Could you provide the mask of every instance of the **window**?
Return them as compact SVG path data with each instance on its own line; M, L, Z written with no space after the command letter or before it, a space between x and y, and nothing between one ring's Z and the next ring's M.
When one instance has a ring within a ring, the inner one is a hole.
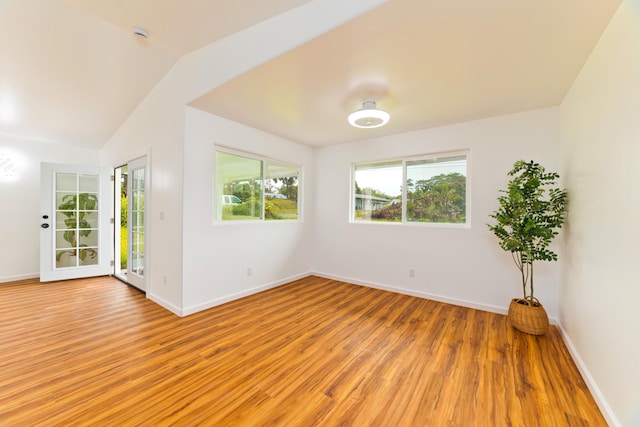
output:
M265 182L265 220L298 220L298 194L299 168L295 166L270 161L266 163Z
M448 153L437 155L416 157L409 159L354 165L353 174L353 210L352 220L358 222L427 223L452 224L467 224L467 153Z
M245 220L295 220L299 219L298 198L299 194L298 189L300 170L297 166L255 157L216 150L216 195L217 219L222 221Z
M358 221L377 221L402 222L402 191L403 169L402 161L393 161L372 164L354 165L354 219Z

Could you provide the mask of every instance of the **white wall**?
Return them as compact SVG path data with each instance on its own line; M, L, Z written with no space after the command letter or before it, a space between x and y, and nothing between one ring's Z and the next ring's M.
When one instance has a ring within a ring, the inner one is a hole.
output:
M640 292L638 270L640 227L640 93L640 0L624 1L610 23L561 106L560 137L562 173L570 193L570 213L564 242L563 285L561 289L560 319L585 375L597 385L594 391L613 425L640 426L640 315Z
M185 170L205 174L210 169L194 169L184 158L186 105L218 86L258 65L292 49L382 3L387 0L359 0L346 3L341 0L314 0L184 56L137 108L101 151L101 165L113 167L150 151L151 188L145 199L147 203L147 291L148 297L177 313L182 313L185 306L183 299L183 195L184 187L183 174Z
M184 129L183 108L172 92L173 84L170 74L156 87L103 148L101 152L101 164L106 167L116 167L143 155L148 155L147 164L149 175L148 192L145 196L146 230L146 263L145 268L147 296L172 311L179 312L181 308L181 257L182 224L181 209L182 201L183 135ZM162 278L166 276L166 286Z
M517 159L536 160L550 170L556 169L557 109L551 108L402 134L316 149L315 238L314 271L322 275L419 296L505 313L511 298L521 296L519 273L510 256L499 248L497 241L486 225L491 219L487 216L496 209L499 190L505 188L508 178L506 174ZM423 225L410 225L349 223L350 168L352 163L371 161L470 148L471 174L470 183L471 199L469 228L452 228ZM557 313L557 290L559 269L556 263L539 263L536 272L536 294L554 318ZM408 269L415 269L415 278L409 278Z
M183 302L185 315L245 295L307 275L310 270L312 209L311 209L313 174L312 165L313 153L312 149L194 109L188 109L186 113L185 162L189 167L185 168L183 200L184 233L183 242ZM214 144L220 145L301 166L302 178L301 193L307 196L301 204L303 221L273 221L257 223L221 223L214 220L213 196L214 192L213 179L215 175ZM252 276L247 275L247 268L252 268Z
M0 169L0 233L2 244L0 248L0 282L30 278L39 276L39 242L41 230L40 225L40 162L91 165L98 165L98 150L93 150L64 145L21 139L0 135L0 153L10 157L14 163L13 176L5 176L4 171Z

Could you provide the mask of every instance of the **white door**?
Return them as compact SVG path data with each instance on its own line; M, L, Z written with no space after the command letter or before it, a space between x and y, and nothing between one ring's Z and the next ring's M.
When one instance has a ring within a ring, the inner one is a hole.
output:
M41 228L40 249L40 279L43 282L104 275L110 274L110 264L112 251L110 245L110 196L109 173L94 167L41 163L41 213L40 224Z
M128 199L127 226L128 232L127 241L127 268L126 281L132 285L146 292L145 267L145 192L147 179L146 178L146 156L132 161L128 163L127 195Z

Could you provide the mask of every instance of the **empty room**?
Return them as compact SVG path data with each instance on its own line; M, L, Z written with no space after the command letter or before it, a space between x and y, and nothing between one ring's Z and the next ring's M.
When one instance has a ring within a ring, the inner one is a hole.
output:
M0 0L0 236L0 425L497 426L640 426L640 315L634 265L639 254L640 173L640 0L559 1L313 0L180 1Z

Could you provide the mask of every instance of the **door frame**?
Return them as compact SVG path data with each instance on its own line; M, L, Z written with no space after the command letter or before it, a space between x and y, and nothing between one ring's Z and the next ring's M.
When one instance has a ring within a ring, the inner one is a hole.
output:
M114 262L113 268L111 273L119 280L126 282L126 275L121 273L121 269L120 265L121 257L121 199L120 195L121 187L121 182L122 172L118 173L118 169L121 169L127 167L127 163L114 168L113 173L113 205L114 209L113 214L112 230L114 255L113 254Z

